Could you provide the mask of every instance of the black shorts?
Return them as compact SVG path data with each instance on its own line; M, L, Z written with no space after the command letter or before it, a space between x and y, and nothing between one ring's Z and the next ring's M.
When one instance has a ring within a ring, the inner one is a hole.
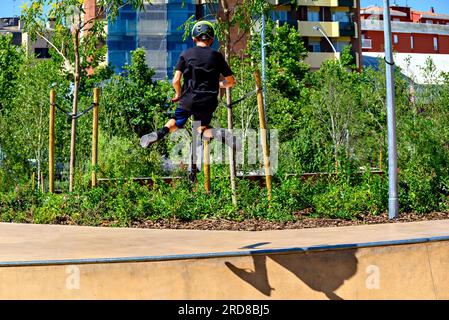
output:
M176 121L176 126L179 128L183 128L190 116L193 116L193 120L195 121L199 121L201 122L201 126L208 126L211 122L214 110L200 111L202 112L192 111L186 110L179 107L177 107L175 111L173 119L177 120Z

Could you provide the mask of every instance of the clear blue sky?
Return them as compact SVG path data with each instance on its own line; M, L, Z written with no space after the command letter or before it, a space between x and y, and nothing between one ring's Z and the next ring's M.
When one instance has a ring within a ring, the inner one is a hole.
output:
M8 17L16 15L19 15L21 10L20 8L24 2L29 2L25 0L15 0L17 1L9 0L0 0L0 17Z
M425 1L421 0L390 0L391 5L395 2L399 5L407 5L418 10L428 11L432 5L435 8L436 12L449 14L449 0L429 0ZM26 0L0 0L0 17L6 17L20 14L20 7L23 3L28 1ZM361 0L362 7L368 6L373 4L381 6L384 0Z
M390 0L390 5L393 5L395 3L400 6L404 6L407 5L412 8L421 11L429 11L432 5L437 13L442 13L449 14L449 0L429 0L425 1L421 0ZM383 0L361 0L361 6L364 7L371 5L383 6Z

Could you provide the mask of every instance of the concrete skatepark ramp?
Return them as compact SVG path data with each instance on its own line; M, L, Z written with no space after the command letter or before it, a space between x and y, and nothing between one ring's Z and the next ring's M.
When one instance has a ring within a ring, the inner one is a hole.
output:
M248 232L240 231L151 230L42 225L0 224L0 299L7 299L449 299L449 221L422 222L331 228Z

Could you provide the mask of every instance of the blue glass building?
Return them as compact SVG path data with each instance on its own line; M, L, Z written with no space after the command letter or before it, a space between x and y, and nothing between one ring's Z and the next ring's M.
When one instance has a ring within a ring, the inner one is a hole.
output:
M192 15L196 16L196 5L194 0L189 2L184 0L168 0L167 9L168 35L167 33L167 73L170 79L173 72L173 69L181 52L189 47L194 45L190 37L183 41L184 29L182 26Z
M143 48L146 52L147 64L156 71L155 79L172 78L174 65L176 64L178 57L181 52L189 47L193 46L193 41L189 38L183 41L183 36L184 32L182 25L192 16L196 16L196 4L195 0L154 0L149 4L145 4L145 10L138 12L128 5L120 9L119 15L115 21L108 23L108 37L107 41L108 49L108 62L114 66L116 72L120 73L125 65L131 63L131 51L137 48Z
M120 9L119 15L113 23L108 22L108 34L107 38L108 54L108 61L115 69L117 73L123 71L123 65L131 63L131 58L130 51L137 49L137 12L131 6L127 5Z

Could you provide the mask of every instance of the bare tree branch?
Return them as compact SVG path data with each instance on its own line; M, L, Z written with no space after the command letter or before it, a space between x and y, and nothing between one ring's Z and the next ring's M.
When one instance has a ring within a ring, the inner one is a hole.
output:
M62 52L48 39L42 34L38 31L36 31L36 34L49 44L64 60L66 62L70 63L70 62Z

